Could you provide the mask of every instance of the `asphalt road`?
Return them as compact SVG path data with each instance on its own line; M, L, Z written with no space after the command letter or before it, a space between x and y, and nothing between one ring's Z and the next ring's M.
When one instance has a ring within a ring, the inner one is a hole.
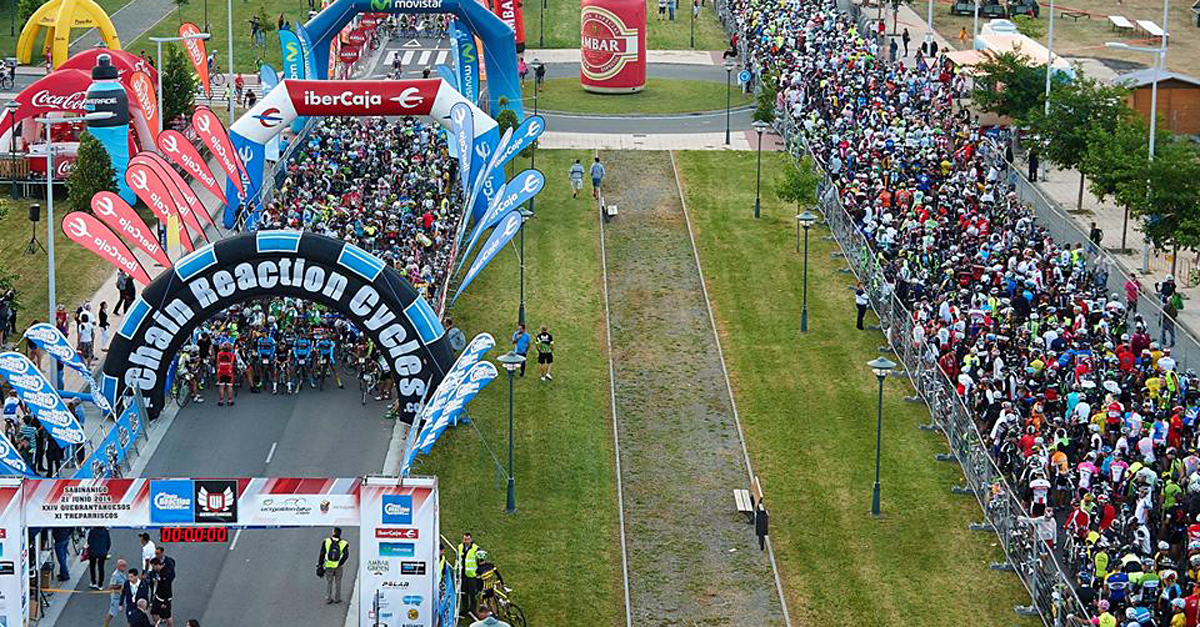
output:
M204 405L192 404L180 411L142 474L151 477L329 476L351 477L380 471L394 423L382 419L382 404L360 405L356 383L350 378L344 391L328 385L322 393L308 389L296 396L242 393L233 408L215 407L215 392ZM349 569L343 582L343 605L324 604L324 582L314 576L318 547L328 529L292 529L288 530L245 530L225 544L167 544L167 552L177 560L174 608L177 626L189 618L198 618L204 626L235 627L254 625L298 625L343 626L357 568ZM98 624L107 608L107 596L88 593L86 572L56 624L65 627ZM114 530L110 573L116 558L137 562L141 557L135 530ZM353 561L357 561L357 529L345 529ZM157 531L150 534L157 544Z

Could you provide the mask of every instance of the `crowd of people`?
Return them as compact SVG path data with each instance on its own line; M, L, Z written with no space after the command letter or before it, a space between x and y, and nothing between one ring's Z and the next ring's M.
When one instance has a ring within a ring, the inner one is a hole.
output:
M443 134L433 125L411 118L392 120L381 118L325 117L294 152L282 184L264 212L262 229L287 228L308 230L353 243L388 262L432 303L438 302L447 273L456 233L463 213L453 180L456 160L450 158Z
M1171 354L1174 333L1152 338L1148 323L1163 314L1136 310L1141 286L1131 282L1125 295L1107 291L1109 271L1095 247L1057 243L1018 199L1011 181L1009 143L992 138L970 112L955 105L968 94L966 79L926 45L909 57L857 25L830 0L734 0L735 44L748 51L747 65L775 73L780 91L777 107L837 185L841 203L870 245L882 276L882 292L896 295L911 320L913 346L942 372L974 416L984 441L1026 508L1028 529L1044 548L1042 560L1057 559L1076 581L1077 595L1096 625L1197 625L1200 615L1200 431L1196 424L1200 382L1192 371L1181 372ZM1169 305L1176 286L1169 278L1154 291Z

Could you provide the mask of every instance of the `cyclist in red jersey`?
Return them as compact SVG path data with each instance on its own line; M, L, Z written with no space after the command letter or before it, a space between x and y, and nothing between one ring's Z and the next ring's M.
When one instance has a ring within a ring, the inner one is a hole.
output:
M216 371L219 396L218 407L225 404L234 405L232 387L234 382L236 358L231 345L226 342L221 348L217 355L217 366Z

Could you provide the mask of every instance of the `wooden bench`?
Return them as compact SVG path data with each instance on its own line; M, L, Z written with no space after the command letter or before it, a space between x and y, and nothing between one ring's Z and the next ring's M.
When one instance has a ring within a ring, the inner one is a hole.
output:
M1084 18L1091 19L1091 14L1085 11L1068 9L1063 9L1060 14L1077 22L1079 19Z
M746 515L748 523L753 523L756 509L762 504L763 498L761 483L757 475L752 481L749 489L734 489L733 492L736 507L738 512Z
M1134 24L1130 22L1127 18L1121 15L1109 15L1107 17L1114 31L1123 32L1132 32L1134 29Z
M1136 24L1151 37L1157 38L1161 38L1165 36L1163 29L1153 22L1148 20L1137 20Z

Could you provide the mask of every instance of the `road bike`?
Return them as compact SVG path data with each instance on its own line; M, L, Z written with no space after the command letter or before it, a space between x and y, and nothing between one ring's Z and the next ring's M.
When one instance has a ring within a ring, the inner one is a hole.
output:
M195 376L189 371L183 372L177 371L173 385L171 395L175 400L180 409L184 408L192 400L192 396L190 383Z
M499 584L484 601L499 619L508 623L513 627L527 627L526 620L520 607L509 599L513 589Z
M329 358L324 355L318 355L317 359L316 372L315 376L320 382L316 385L320 391L323 391L326 379L331 375Z
M378 368L373 366L373 363L367 357L361 357L359 367L359 381L361 396L361 404L366 405L368 398L373 396L377 393L379 382Z

